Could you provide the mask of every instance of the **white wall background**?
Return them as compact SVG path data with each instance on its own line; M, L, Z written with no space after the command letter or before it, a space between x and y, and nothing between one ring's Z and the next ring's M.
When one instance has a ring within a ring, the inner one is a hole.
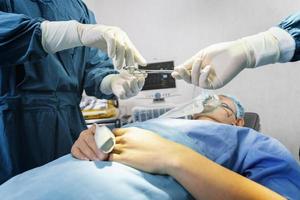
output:
M174 60L175 64L179 64L194 54L202 48L214 43L233 40L265 30L272 26L277 24L288 15L300 9L300 1L290 0L253 0L249 1L241 0L147 0L86 0L88 7L95 12L98 23L118 26L127 32L131 39L148 61L152 62L164 60ZM297 157L300 144L300 62L294 63L270 65L254 70L245 70L236 78L226 86L217 92L222 93L228 93L239 97L249 111L257 112L261 116L262 132L278 139ZM192 86L186 84L180 80L177 84L182 97L170 101L180 102L191 98L194 91ZM122 102L122 106L131 104L133 100ZM138 102L143 105L148 102Z

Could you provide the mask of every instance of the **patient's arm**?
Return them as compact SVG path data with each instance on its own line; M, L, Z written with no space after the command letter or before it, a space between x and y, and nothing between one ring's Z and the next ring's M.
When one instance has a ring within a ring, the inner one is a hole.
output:
M104 153L97 148L96 143L94 138L95 130L96 127L94 125L91 127L81 132L80 135L73 145L71 149L71 153L75 158L83 160L106 160L108 156L108 155Z
M259 199L263 200L268 199L277 200L285 198L263 186L213 162L201 155L188 148L181 146L175 151L180 152L170 157L173 161L166 165L168 174L173 177L179 182L197 199L242 199L244 200L248 199L254 200Z
M275 200L284 199L283 197L263 186L221 166L213 162L192 150L184 146L165 139L147 130L136 128L127 128L123 129L117 129L115 132L117 143L115 149L108 159L119 162L152 173L167 174L175 178L180 183L197 199L207 199L211 200L218 199L252 199L263 199L261 200L270 199Z

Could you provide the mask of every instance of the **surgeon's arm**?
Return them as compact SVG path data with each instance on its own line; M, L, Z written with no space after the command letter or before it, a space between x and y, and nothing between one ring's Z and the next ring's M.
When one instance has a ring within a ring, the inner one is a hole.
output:
M143 77L136 77L131 75L125 71L123 71L119 74L118 72L114 70L114 65L112 61L112 57L104 51L100 50L96 48L89 48L88 60L85 67L84 88L87 94L102 99L111 99L115 97L122 99L126 99L136 95L142 88L144 84L145 78ZM89 11L90 23L95 24L96 22L95 18L93 13ZM129 49L125 46L117 50L121 52L123 48L129 51L135 49L133 45ZM126 61L125 63L129 66L133 64L132 59L136 57L129 56L131 61L129 63ZM134 55L128 52L123 52L123 56L126 55ZM123 65L123 61L121 61L122 64L116 66L116 68L120 68L120 65ZM140 54L136 51L137 55ZM93 33L96 35L98 33ZM135 58L139 58L139 56Z
M41 41L41 28L40 30L41 19L33 19L21 14L8 13L0 11L0 66L11 65L16 65L28 61L32 61L40 59L47 55L42 46Z
M92 96L94 96L100 99L110 99L114 98L114 94L107 94L103 93L100 89L101 84L104 78L108 75L113 74L117 74L118 72L114 70L113 62L112 61L108 56L108 54L96 48L87 48L88 53L86 54L89 56L86 56L87 60L85 64L84 73L84 79L83 86L87 95ZM96 24L96 20L94 15L92 11L87 10L89 14L89 23L94 24Z
M120 162L147 172L159 174L167 174L173 177L197 199L220 200L218 199L229 200L235 199L244 200L266 200L264 199L281 200L285 198L263 186L223 167L211 161L205 157L190 149L182 145L165 139L152 132L143 129L135 128L122 128L114 131L116 138L116 145L112 154L110 154L109 160Z
M172 76L177 79L182 79L197 86L210 89L217 89L222 87L232 80L239 73L246 68L253 68L266 65L280 62L281 63L292 61L296 61L300 59L300 11L281 22L278 27L273 27L266 31L253 35L236 40L212 45L203 49L179 66L175 67Z
M118 73L114 69L111 59L107 56L107 54L95 48L91 48L90 51L89 55L89 59L85 67L84 83L83 83L86 94L90 96L94 96L100 99L111 99L115 97L112 93L108 94L103 93L100 88L102 82L104 78L108 75Z

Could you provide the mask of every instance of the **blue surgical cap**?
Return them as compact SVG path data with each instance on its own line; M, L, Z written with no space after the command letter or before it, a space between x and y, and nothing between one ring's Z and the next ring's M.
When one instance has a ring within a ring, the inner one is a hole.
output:
M237 112L236 117L239 118L243 118L245 114L245 110L240 101L235 96L224 94L221 95L229 98L234 102Z

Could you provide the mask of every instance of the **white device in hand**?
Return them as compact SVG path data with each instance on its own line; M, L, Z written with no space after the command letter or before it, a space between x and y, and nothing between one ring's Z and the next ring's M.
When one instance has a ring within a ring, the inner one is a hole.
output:
M110 129L105 126L100 126L97 124L95 124L96 128L95 134L94 136L97 147L99 149L105 153L110 153L113 149L115 145L115 137L113 133L112 133Z

